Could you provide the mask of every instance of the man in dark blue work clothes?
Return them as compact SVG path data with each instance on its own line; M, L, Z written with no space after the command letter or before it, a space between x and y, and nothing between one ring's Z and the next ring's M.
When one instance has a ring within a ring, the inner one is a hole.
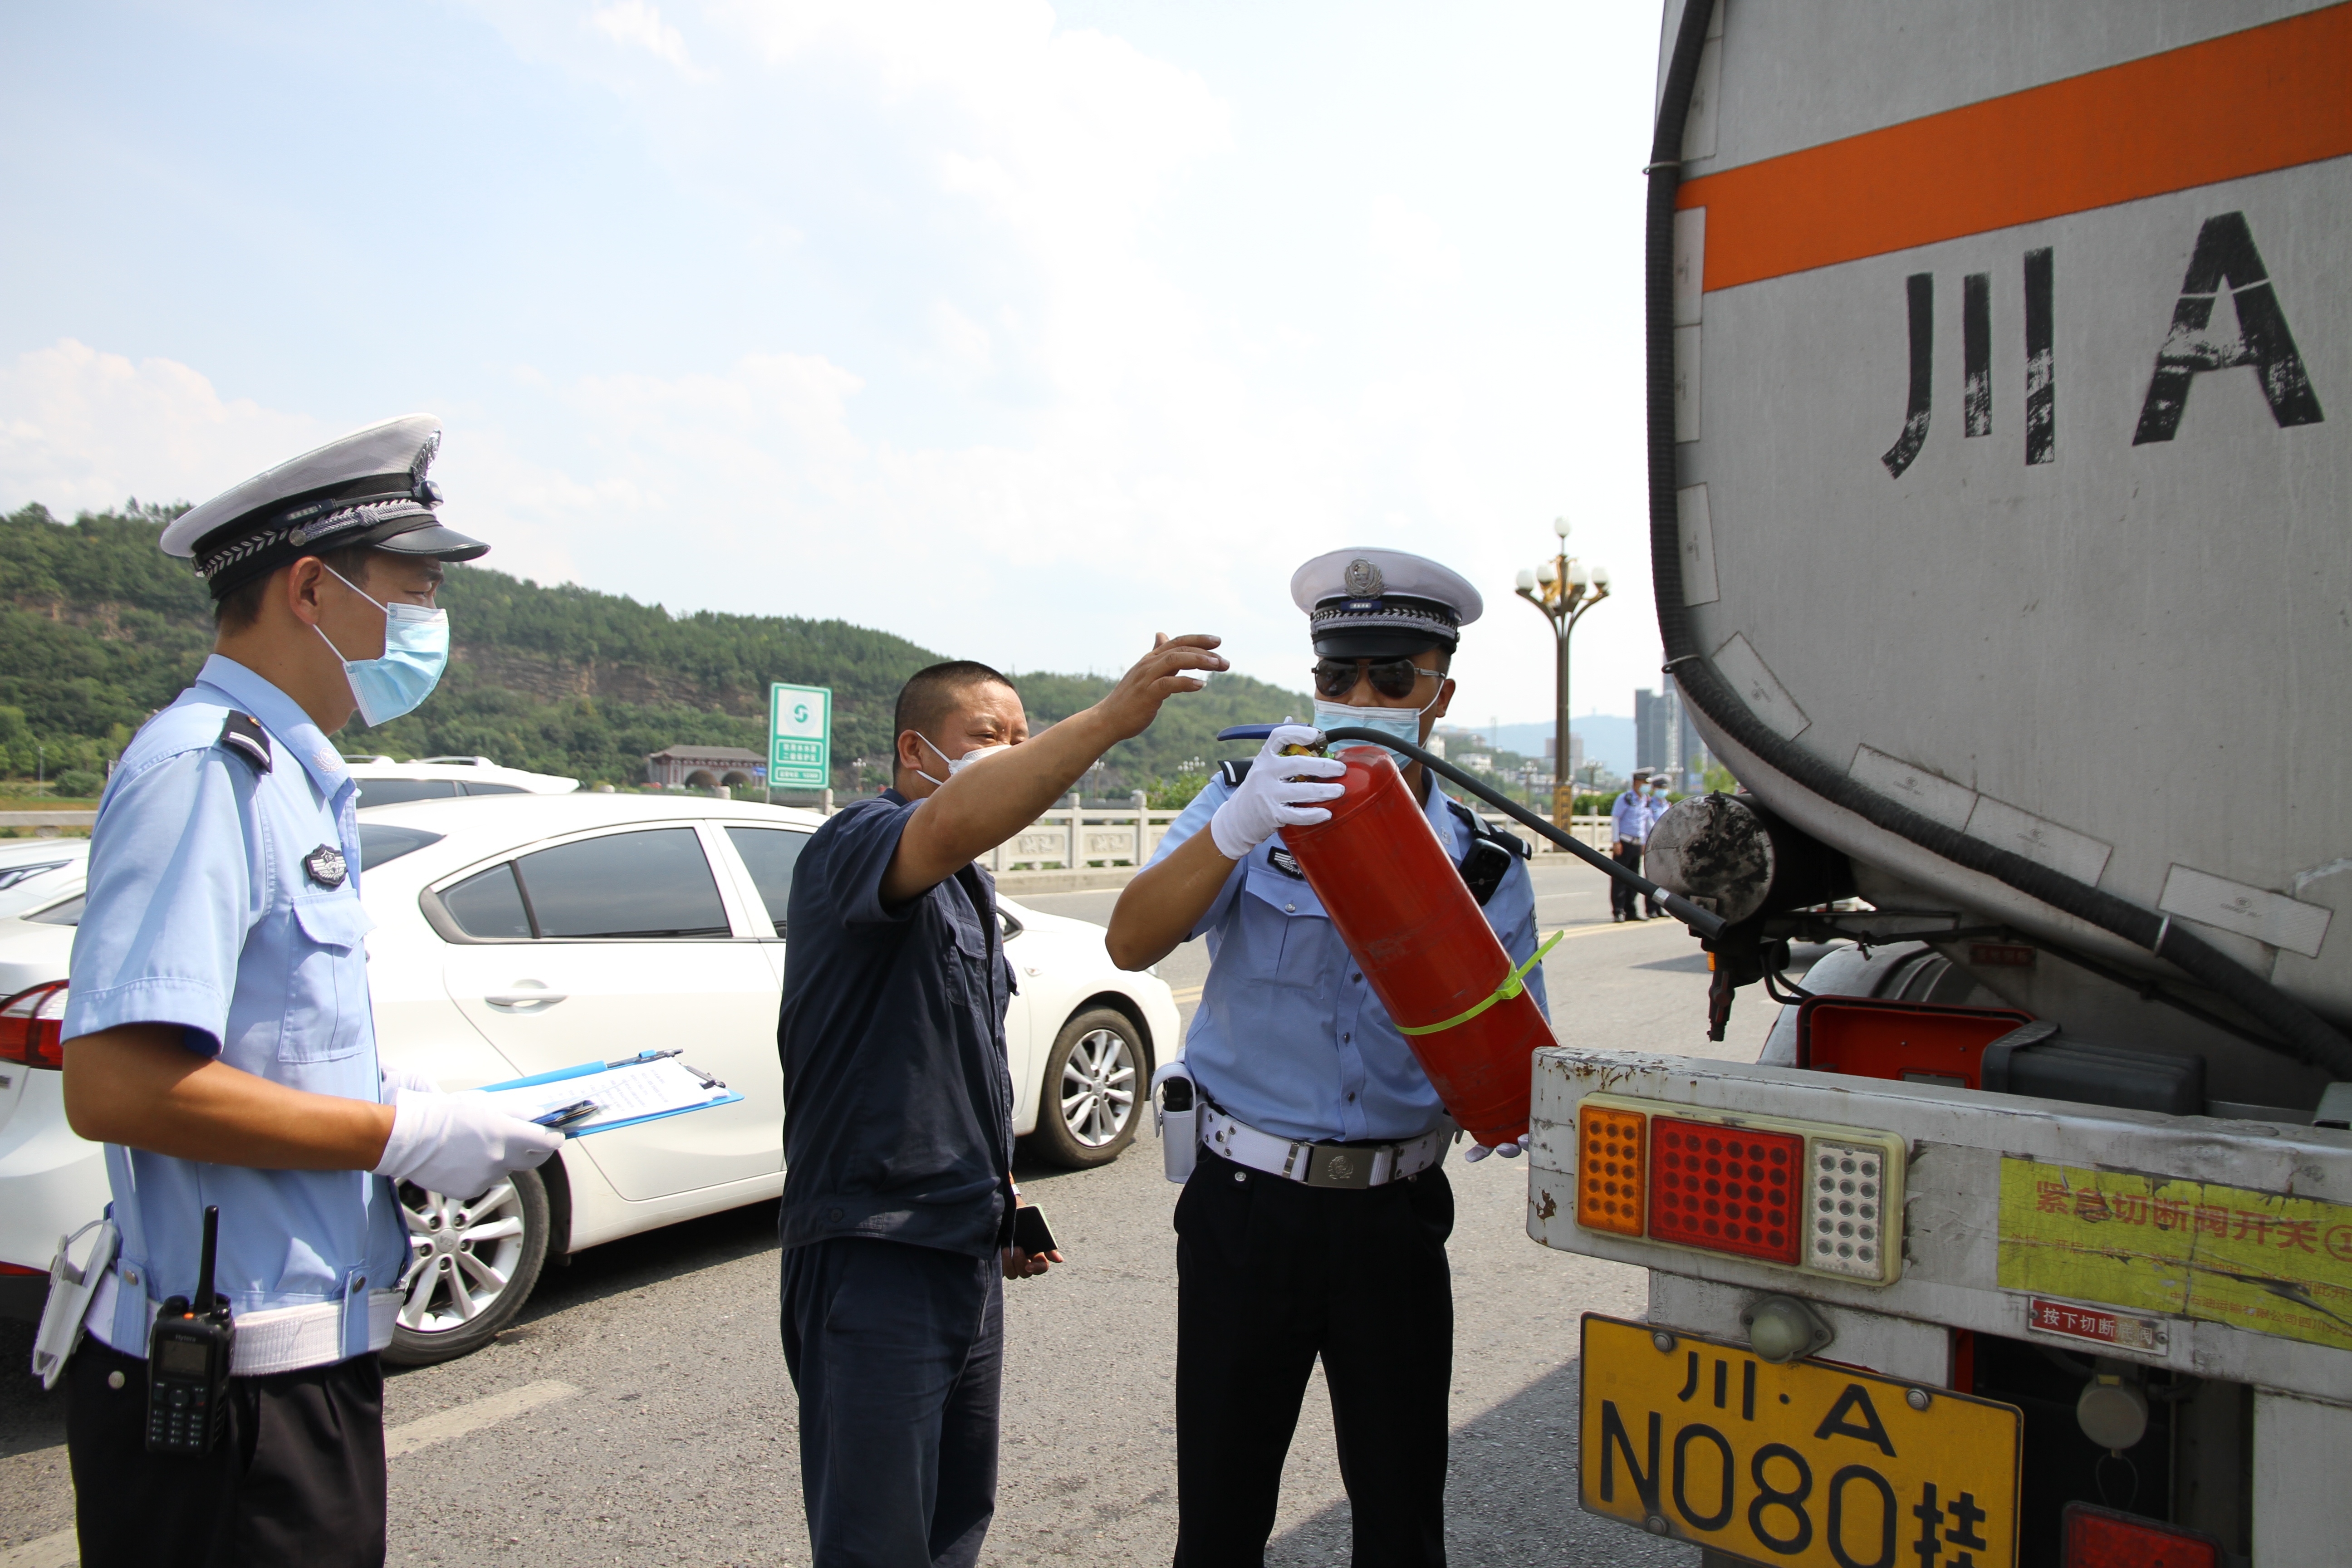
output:
M780 1219L782 1347L799 1397L803 1492L816 1568L916 1568L976 1562L994 1508L1002 1361L1002 1279L1041 1274L1060 1256L1013 1248L1013 1096L1003 1026L1013 978L1001 944L992 879L973 860L1030 824L1114 744L1148 728L1167 696L1201 688L1198 673L1226 668L1211 636L1157 641L1102 701L1031 738L1019 695L1003 675L976 662L938 664L911 677L897 698L894 787L833 816L813 837L795 867L787 917L792 935L778 1033L784 1078L786 1181Z

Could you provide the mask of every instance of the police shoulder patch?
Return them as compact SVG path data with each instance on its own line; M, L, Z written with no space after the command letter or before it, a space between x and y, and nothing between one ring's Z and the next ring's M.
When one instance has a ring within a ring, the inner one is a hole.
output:
M256 720L241 712L231 711L224 724L218 743L232 752L244 758L260 773L267 773L273 770L273 752L268 735Z
M307 874L312 881L331 889L340 888L347 880L348 868L346 858L339 847L322 843L304 858L303 864Z

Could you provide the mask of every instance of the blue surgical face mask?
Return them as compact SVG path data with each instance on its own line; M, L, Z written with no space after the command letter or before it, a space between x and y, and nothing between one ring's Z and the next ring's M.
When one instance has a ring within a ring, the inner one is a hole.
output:
M1314 727L1325 731L1342 727L1370 728L1418 746L1421 741L1421 720L1444 694L1444 679L1440 678L1439 693L1419 709L1366 707L1317 700L1314 712ZM1412 760L1395 752L1400 766L1409 765Z
M330 567L328 571L347 587L385 613L384 653L377 658L355 661L344 658L320 627L313 626L341 661L362 721L372 728L415 710L435 689L447 663L450 641L446 611L404 603L383 604L373 599Z

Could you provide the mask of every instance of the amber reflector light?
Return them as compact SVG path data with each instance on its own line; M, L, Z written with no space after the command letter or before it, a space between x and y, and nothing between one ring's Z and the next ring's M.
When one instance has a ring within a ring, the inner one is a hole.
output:
M1653 1117L1649 1192L1649 1234L1653 1239L1791 1265L1800 1262L1800 1200L1794 1196L1802 1168L1804 1142L1801 1135Z
M1643 1158L1645 1118L1642 1113L1586 1103L1579 1109L1578 1224L1589 1228L1637 1237L1643 1234Z

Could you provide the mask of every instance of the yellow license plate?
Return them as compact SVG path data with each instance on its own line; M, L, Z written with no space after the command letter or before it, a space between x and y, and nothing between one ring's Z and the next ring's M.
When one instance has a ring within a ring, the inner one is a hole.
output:
M1814 1361L1776 1366L1745 1347L1679 1333L1659 1339L1650 1326L1587 1313L1582 1320L1580 1500L1587 1510L1749 1560L1797 1568L2011 1568L2016 1561L2021 1416L2012 1406Z

